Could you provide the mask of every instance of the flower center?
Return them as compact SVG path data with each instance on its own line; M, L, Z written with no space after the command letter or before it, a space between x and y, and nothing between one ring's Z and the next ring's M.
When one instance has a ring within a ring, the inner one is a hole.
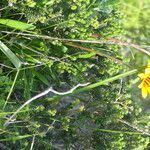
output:
M149 87L150 87L150 77L148 77L144 79L144 84Z

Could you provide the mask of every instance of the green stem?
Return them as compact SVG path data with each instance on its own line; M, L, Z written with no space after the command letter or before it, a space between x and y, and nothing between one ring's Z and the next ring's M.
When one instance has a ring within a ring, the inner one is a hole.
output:
M91 90L92 89L100 86L108 83L114 81L118 79L120 79L133 74L137 72L137 69L133 69L135 70L132 70L122 74L109 78L102 81L100 81L96 83L89 85L80 89L78 89L75 91L73 92L77 93Z
M7 104L10 97L12 93L17 79L20 71L20 69L18 69L16 74L12 85L10 90L6 99L6 101L3 107L3 111L4 110Z
M73 93L72 93L65 95L61 96L63 95L59 96L53 96L53 97L48 99L48 101L56 100L56 101L62 97L67 96L73 94L75 94L91 90L95 88L108 83L122 78L129 76L136 73L137 71L137 69L136 69L129 71L119 75L117 75L113 77L106 79L102 81L100 81L96 83L94 83L82 88L74 90Z

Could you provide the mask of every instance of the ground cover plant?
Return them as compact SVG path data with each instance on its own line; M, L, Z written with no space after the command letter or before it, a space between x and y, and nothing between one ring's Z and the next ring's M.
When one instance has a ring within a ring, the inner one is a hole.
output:
M147 32L149 27L147 24L142 25L140 21L147 21L148 6L148 0L142 3L141 9L138 14L132 14L130 7L137 9L138 2L133 2L117 0L32 0L1 0L0 3L0 102L0 149L22 150L43 149L47 150L72 149L80 150L84 149L95 150L120 150L124 149L129 150L147 150L150 148L149 141L150 134L149 127L150 123L149 108L149 91L150 87L149 76L150 69L148 61L150 54L147 40L148 36ZM135 17L139 21L139 25L134 30L134 24L129 19ZM129 43L128 38L134 39ZM140 89L137 87L141 83Z

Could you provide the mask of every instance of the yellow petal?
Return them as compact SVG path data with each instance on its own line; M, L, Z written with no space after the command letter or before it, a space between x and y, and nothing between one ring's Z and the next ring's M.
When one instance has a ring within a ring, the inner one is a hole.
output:
M146 87L142 87L142 94L143 98L146 98L148 93L147 88Z
M150 74L150 65L149 68L146 68L145 71L146 74Z
M147 76L143 73L139 73L141 74L138 74L138 78L139 76L142 80L143 79Z
M142 80L142 83L137 87L142 88L144 83Z
M147 90L150 95L150 85L148 88L147 86Z

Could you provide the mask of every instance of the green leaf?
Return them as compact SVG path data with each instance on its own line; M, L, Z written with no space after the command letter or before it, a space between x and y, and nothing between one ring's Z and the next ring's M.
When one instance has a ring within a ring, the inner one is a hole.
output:
M82 54L78 55L78 58L90 58L96 55L96 53L92 52L93 53Z
M16 68L17 69L19 69L21 65L21 62L17 56L8 48L5 44L0 41L0 49L10 60Z
M9 137L4 139L0 139L0 141L14 141L19 140L33 136L34 135L30 135L26 134L28 135L19 136Z
M37 63L41 63L38 59L34 58L30 55L26 55L26 59L28 62Z
M15 20L7 19L0 19L0 24L2 24L11 28L13 28L19 30L32 30L36 28L34 25L30 24Z

